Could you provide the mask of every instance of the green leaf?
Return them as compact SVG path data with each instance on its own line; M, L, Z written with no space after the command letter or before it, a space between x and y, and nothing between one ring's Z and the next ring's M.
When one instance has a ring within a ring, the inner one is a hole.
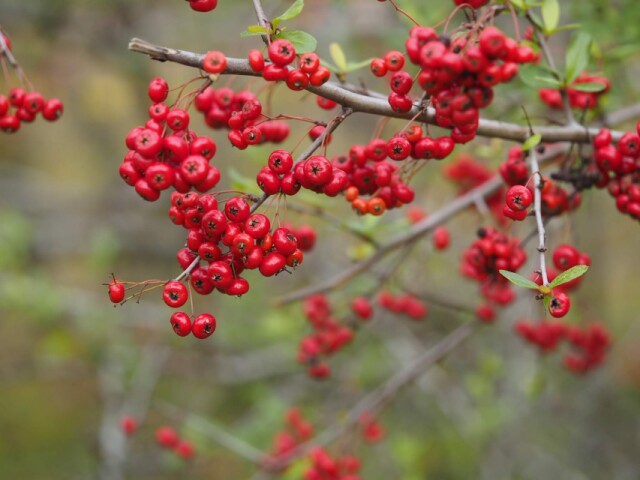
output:
M563 86L563 83L558 80L554 78L546 77L535 77L535 81L536 80L543 82L549 86L549 85L554 86L559 88Z
M592 40L590 35L584 32L580 32L574 36L567 49L566 54L566 69L565 76L566 84L571 84L588 65L589 59L589 51Z
M549 34L553 33L556 29L558 25L560 17L560 8L558 0L544 0L541 9L542 16L545 28L545 33Z
M560 84L557 80L549 76L550 71L548 69L538 65L526 64L519 67L519 78L528 86L535 89L542 88L549 88L551 83Z
M293 30L283 30L271 38L275 39L282 38L289 40L296 49L296 53L303 53L315 51L317 47L317 40L311 35L303 31Z
M510 0L510 3L514 5L516 7L520 9L524 9L525 7L525 5L523 1L521 0Z
M550 295L545 295L543 298L543 303L545 310L548 310L549 304L552 298Z
M518 274L517 273L505 270L499 270L499 273L509 280L513 284L520 287L525 288L538 290L539 286L534 282L529 279Z
M572 89L584 92L598 92L602 91L606 88L605 84L597 82L590 83L576 83L571 86Z
M581 276L590 268L586 265L577 265L559 274L549 285L550 288L554 288L560 285L564 284Z
M570 30L575 29L580 27L582 25L575 23L571 24L567 24L556 28L555 31L556 33L562 31Z
M277 17L272 20L272 25L276 28L282 21L286 21L295 18L300 15L304 7L304 0L296 0L284 13Z
M523 143L521 147L523 151L527 151L533 148L539 144L540 144L542 137L543 136L539 134L535 134L530 137Z
M241 32L240 36L243 38L247 37L254 36L264 35L268 33L268 30L266 28L259 25L252 25L247 27L246 31Z
M347 68L347 64L346 57L343 50L340 45L336 42L332 42L329 46L329 52L335 66L341 71L346 72Z

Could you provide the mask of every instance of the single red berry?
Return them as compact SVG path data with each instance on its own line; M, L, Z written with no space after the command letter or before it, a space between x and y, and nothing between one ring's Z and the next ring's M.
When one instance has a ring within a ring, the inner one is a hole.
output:
M447 228L442 226L434 228L433 237L433 241L434 247L438 250L443 250L449 247L450 241L450 234Z
M256 49L249 50L248 58L251 69L255 72L261 72L264 68L265 64L264 57L260 50Z
M289 40L283 39L276 39L269 44L268 53L269 57L274 64L283 67L289 65L294 59L296 54L294 46Z
M192 458L195 454L195 449L192 443L184 440L180 440L174 448L174 450L179 457L186 460ZM201 3L205 0L196 0Z
M317 69L317 70L310 75L309 80L310 84L317 87L322 85L327 82L330 78L331 73L329 69L321 65Z
M218 0L189 0L190 8L195 11L200 12L208 12L213 10L216 8Z
M172 448L179 442L179 438L176 432L172 427L166 426L162 426L157 429L155 433L155 438L157 443L162 446L168 448Z
M194 320L192 328L192 332L195 337L200 339L204 339L208 337L213 334L216 328L216 320L214 316L210 314L204 313L197 316Z
M277 251L286 257L287 256L295 252L298 248L296 236L287 228L282 227L278 228L272 233L273 243Z
M388 71L396 72L402 69L404 65L405 61L404 55L398 51L389 51L384 58L384 62L385 66Z
M163 292L163 299L166 304L170 307L174 308L178 308L185 304L188 298L188 291L185 285L178 281L169 281L165 286Z
M268 277L272 276L278 273L285 268L286 262L286 257L278 252L269 252L264 258L261 263L259 267L259 271L263 276Z
M121 283L114 279L110 282L108 291L110 300L113 303L119 303L123 301L125 297L125 285Z
M145 173L145 179L151 188L161 191L167 189L173 185L175 175L174 170L172 167L165 163L155 162L150 166L149 166Z
M510 187L506 194L506 205L510 208L515 211L519 211L527 209L533 201L533 195L530 190L526 187L521 185L515 185Z
M236 277L225 291L227 295L237 296L241 296L248 292L250 287L249 282L245 279L241 277Z
M258 239L263 237L270 231L271 225L268 217L262 214L253 214L245 220L244 231L250 234L253 238Z
M222 73L226 69L227 63L227 59L224 53L217 51L209 51L205 56L202 63L205 71L212 74L217 74Z
M121 427L123 431L126 435L132 435L138 428L138 423L136 419L129 415L126 415L121 418L120 423Z
M190 316L184 312L174 312L170 318L170 322L174 331L177 335L182 337L186 336L190 334L192 329L192 324Z
M302 70L294 69L288 72L286 80L286 83L289 89L296 91L304 90L308 86L309 82L309 77Z
M312 74L319 68L320 64L320 59L316 53L312 52L304 53L300 58L300 68L303 72L308 74Z
M373 308L367 297L360 296L353 299L351 303L351 309L360 319L365 320L369 320L373 315Z
M148 93L149 97L153 103L160 103L165 101L168 95L169 91L169 86L167 82L164 78L154 78L150 83L148 87Z
M371 62L370 69L374 76L379 77L383 77L387 72L387 68L384 59L380 58L374 58Z
M557 318L564 317L568 312L570 308L570 298L566 294L561 292L551 298L548 307L549 312L552 316Z

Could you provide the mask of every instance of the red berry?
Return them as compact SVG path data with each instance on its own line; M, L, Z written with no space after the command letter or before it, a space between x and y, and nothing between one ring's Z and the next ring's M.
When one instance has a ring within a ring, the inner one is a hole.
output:
M506 203L509 208L514 211L519 211L527 209L533 201L533 195L530 190L526 187L521 185L515 185L510 187L506 194Z
M211 11L216 8L218 0L189 0L190 8L195 11L200 12L207 12Z
M262 55L261 51L256 49L249 50L248 58L251 69L255 72L262 72L265 64L264 60L264 56Z
M192 458L195 454L195 449L192 443L184 440L180 440L174 448L174 450L179 457L186 460ZM205 2L203 0L195 0L199 3Z
M170 307L174 308L178 308L185 304L188 298L188 291L185 285L178 281L169 281L165 286L163 292L163 299L166 304Z
M168 95L169 91L169 86L166 80L162 78L154 78L150 83L148 89L148 93L149 97L153 103L160 103L165 101Z
M179 438L177 434L173 428L168 426L162 426L157 429L155 433L156 442L160 445L164 447L171 448L178 444Z
M555 267L562 271L564 271L578 264L579 258L579 253L576 248L570 245L563 244L559 246L554 250L552 258L554 263Z
M138 427L138 423L136 419L129 415L126 415L121 418L120 423L121 427L123 431L126 435L132 435L136 431Z
M183 337L188 335L191 333L192 327L191 319L187 313L183 312L176 312L171 315L170 322L175 333L179 336Z
M557 318L565 316L568 312L570 308L570 298L564 293L559 293L550 299L548 307L549 312L552 316Z
M289 65L294 59L296 54L294 46L289 40L283 39L276 39L269 44L268 53L269 57L274 64L283 67Z
M446 249L449 245L450 241L450 236L449 232L447 228L442 226L438 226L440 227L435 228L433 234L433 239L434 247L438 250L442 250Z
M113 303L119 303L123 301L125 297L125 285L121 283L114 279L110 282L108 291L110 300Z
M192 328L192 332L195 337L200 339L204 339L208 337L213 334L216 328L216 320L214 316L210 314L204 313L197 316L194 320Z
M227 63L227 59L224 53L217 51L209 51L205 56L202 63L205 71L212 74L217 74L222 73L226 69Z

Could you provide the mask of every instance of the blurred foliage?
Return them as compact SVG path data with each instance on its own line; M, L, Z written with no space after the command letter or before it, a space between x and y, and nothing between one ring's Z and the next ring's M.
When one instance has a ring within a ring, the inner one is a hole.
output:
M358 399L384 381L411 358L468 317L433 305L428 322L416 323L385 315L357 333L358 340L330 361L335 378L320 383L309 380L295 360L297 344L309 330L298 305L280 309L268 308L274 297L332 274L353 260L371 255L370 247L306 215L287 213L294 223L316 223L324 239L294 275L254 281L247 297L197 300L196 308L214 311L219 320L218 332L207 343L173 336L157 291L115 309L108 303L105 288L112 272L124 280L175 277L175 252L184 242L183 232L166 222L166 199L146 205L117 177L127 131L146 119L146 83L162 74L176 87L194 76L193 71L126 52L127 41L133 36L194 51L220 49L240 57L260 39L239 39L239 32L255 19L250 2L221 1L215 12L203 16L190 11L183 0L4 0L0 6L0 22L12 39L14 52L38 90L65 101L65 116L54 125L39 121L0 141L0 478L43 479L96 478L105 461L101 430L118 419L118 406L134 391L146 352L168 347L172 351L151 398L148 415L139 432L126 445L126 477L138 479L248 479L256 470L250 463L211 440L190 422L165 414L156 399L211 419L214 424L267 452L289 406L297 404L318 428L340 421ZM607 365L581 379L563 371L559 354L543 357L521 343L511 332L514 319L538 315L537 304L526 298L405 391L380 417L388 437L379 445L364 444L357 435L346 436L336 447L362 455L364 479L571 479L637 479L637 437L640 408L640 361L637 282L637 225L618 214L606 192L590 192L567 228L551 222L548 236L558 243L572 239L593 257L593 268L575 301L570 322L605 321L616 338ZM320 55L329 59L329 42L338 41L350 62L381 55L389 48L402 49L409 23L395 14L390 4L368 0L308 0L305 14L290 23L318 37ZM640 10L634 1L562 1L563 21L579 22L596 40L596 59L590 67L616 80L607 107L626 106L639 97L637 81ZM456 276L459 255L482 220L470 211L447 224L454 233L450 250L436 256L428 247L416 249L404 276L405 282L474 305L476 287ZM488 114L521 122L521 103L537 121L546 113L536 96L517 81L506 87ZM233 167L237 173L222 180L226 187L251 180L269 149L261 147L242 155L220 142L216 160L224 172ZM357 219L339 199L329 210L362 232L389 237L408 224L401 210L385 217ZM419 203L432 212L456 195L432 164L414 179ZM197 446L198 456L187 464L153 444L153 432L161 423L174 425ZM344 151L351 142L367 143L378 122L359 115L347 121L335 135L329 154ZM317 112L312 96L293 96L279 90L272 98L272 112L331 118L331 113ZM440 22L451 10L451 1L422 2L398 0L398 4L425 25ZM507 142L486 140L469 149L492 168L502 160ZM366 277L332 296L338 316L348 311L348 296L368 290L374 280ZM383 89L384 83L359 70L349 74L349 81ZM551 47L562 58L569 34L552 38ZM282 12L288 1L264 1L267 14ZM281 478L301 478L302 461ZM292 139L303 138L307 126L293 125ZM311 193L301 198L310 205L320 203ZM389 135L399 124L392 120L383 132ZM509 30L507 15L498 20ZM356 14L366 6L371 15ZM196 131L205 128L197 118Z

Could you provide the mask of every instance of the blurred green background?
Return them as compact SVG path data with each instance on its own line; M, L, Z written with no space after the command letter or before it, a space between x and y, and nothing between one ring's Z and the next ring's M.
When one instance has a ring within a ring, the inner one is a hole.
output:
M234 57L259 46L259 38L239 39L239 31L255 21L251 2L225 0L210 14L193 13L183 1L161 0L2 0L0 23L13 41L13 52L38 90L65 103L63 119L50 125L40 119L0 141L0 478L23 479L231 479L250 478L256 467L214 441L210 422L266 452L288 406L298 405L318 428L336 421L360 398L421 351L468 317L433 305L429 320L418 325L380 313L371 327L359 332L356 343L330 361L335 375L324 383L310 381L295 360L297 343L309 331L298 304L282 309L268 308L275 296L336 274L364 250L353 238L308 216L288 212L290 222L316 224L322 240L295 275L281 275L269 281L252 280L252 291L243 298L197 298L196 311L211 310L219 319L218 332L207 342L178 338L169 330L169 313L156 291L116 309L109 304L104 285L112 272L126 281L176 276L175 252L184 244L184 233L166 220L168 196L153 204L145 203L117 176L129 129L146 121L148 81L162 75L175 87L197 76L193 69L158 63L126 50L131 37L192 51L221 50ZM380 419L388 435L379 445L365 445L352 435L337 446L363 456L363 479L638 479L640 434L640 361L638 224L618 214L607 192L587 192L582 207L568 222L552 221L548 227L551 246L570 241L592 256L593 267L573 302L569 323L603 322L611 329L614 341L606 364L582 378L564 371L559 353L543 358L511 333L516 319L540 315L537 303L527 297L504 311L496 325L484 329L400 395ZM365 0L308 0L304 15L290 23L317 36L320 56L328 57L328 42L337 41L353 61L381 55L389 48L402 49L407 27L388 4ZM591 66L604 71L615 83L606 105L610 110L636 102L640 88L637 84L640 10L630 1L562 1L563 21L581 23L596 39L602 58ZM482 221L473 211L448 222L454 238L450 250L434 255L427 243L417 250L404 276L430 293L476 305L476 286L457 275L459 256ZM271 150L266 145L241 153L230 149L219 131L216 161L223 174L233 167L238 178L256 171ZM430 165L414 180L419 203L432 212L455 196L455 188L443 182L437 165ZM492 110L496 118L506 119L524 103L532 117L542 122L546 113L533 94L517 81L503 89ZM354 217L341 199L322 205L383 241L407 225L402 212L391 212L382 223ZM196 445L197 458L185 463L153 444L155 427L171 424ZM377 121L356 115L336 133L328 154L343 153L351 143L367 143ZM271 112L332 118L317 109L311 96L290 95L278 89ZM412 2L398 2L426 23L436 23L451 11L451 1ZM505 142L483 141L468 150L493 168L504 158ZM370 280L358 280L332 297L338 313L345 312L350 296L370 288ZM137 435L125 442L117 422L125 412L145 419ZM264 0L268 16L283 12L289 2ZM382 86L362 72L353 74L351 81ZM306 126L293 124L292 139L301 138ZM195 132L207 132L199 116L193 117ZM231 85L240 88L256 85L239 77ZM551 44L563 56L563 37ZM301 478L299 467L284 478ZM317 205L319 197L310 195L304 201ZM185 422L182 413L199 415ZM234 186L227 175L221 185Z

